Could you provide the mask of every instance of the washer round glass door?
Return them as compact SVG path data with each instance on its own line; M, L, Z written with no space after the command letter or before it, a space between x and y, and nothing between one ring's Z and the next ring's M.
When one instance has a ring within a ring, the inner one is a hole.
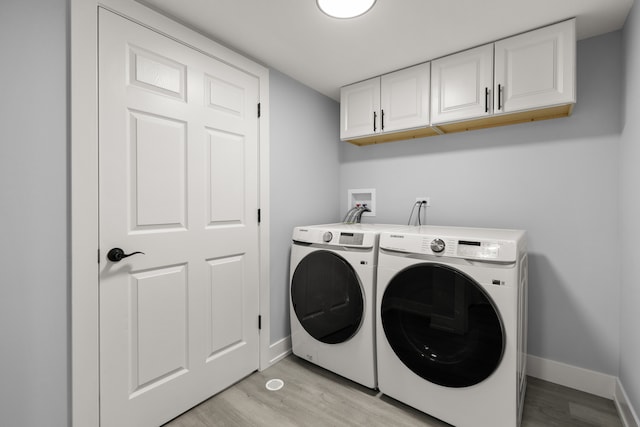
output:
M504 351L505 340L503 324L494 303L477 282L458 270L441 264L430 264L424 263L407 268L392 278L383 295L381 306L381 319L387 340L398 358L417 375L433 383L447 387L467 387L478 383L489 377L499 365Z
M364 314L364 301L362 289L356 273L349 263L333 252L319 250L311 253L302 259L297 266L292 278L291 287L291 298L295 313L303 328L315 339L328 344L335 344L347 341L358 331Z

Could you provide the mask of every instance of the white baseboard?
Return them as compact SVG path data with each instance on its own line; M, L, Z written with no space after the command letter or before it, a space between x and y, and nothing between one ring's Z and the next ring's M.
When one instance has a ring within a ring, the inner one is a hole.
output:
M292 348L291 337L287 336L276 342L270 345L269 350L269 362L267 367L271 366L276 363L288 356L292 352Z
M627 427L640 427L640 419L634 409L631 405L629 401L628 397L622 385L618 379L616 382L615 392L615 396L614 401L618 410L624 426Z
M534 377L582 391L602 397L613 400L615 396L617 377L551 360L531 355L527 355L527 374Z

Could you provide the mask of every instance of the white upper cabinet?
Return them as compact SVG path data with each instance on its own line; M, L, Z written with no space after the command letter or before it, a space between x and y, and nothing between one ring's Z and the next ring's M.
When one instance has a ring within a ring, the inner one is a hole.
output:
M425 63L361 82L346 86L341 89L341 129L340 136L342 140L420 127L429 126L430 122L429 114L430 84L430 63Z
M541 120L569 116L576 101L576 43L575 18L504 39L341 88L341 138L357 145L364 145Z
M425 63L381 76L381 132L391 132L426 126L430 125L429 114L430 84L430 63Z
M432 96L431 113L433 125L480 118L487 116L575 103L575 19L566 21L432 61Z
M344 140L356 137L371 135L379 131L380 95L380 77L376 77L362 82L357 83L341 88L341 102L340 106L341 114L341 123L340 138Z
M575 79L575 18L560 23L502 40L495 43L495 113L507 113L576 102Z
M480 117L492 114L493 84L493 43L432 61L431 100L431 115L433 124L456 121Z

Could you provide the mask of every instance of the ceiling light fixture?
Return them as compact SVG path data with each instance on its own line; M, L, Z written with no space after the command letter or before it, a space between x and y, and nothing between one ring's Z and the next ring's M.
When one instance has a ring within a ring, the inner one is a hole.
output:
M344 19L349 18L353 18L362 15L370 10L377 0L317 0L317 5L321 11L331 17Z

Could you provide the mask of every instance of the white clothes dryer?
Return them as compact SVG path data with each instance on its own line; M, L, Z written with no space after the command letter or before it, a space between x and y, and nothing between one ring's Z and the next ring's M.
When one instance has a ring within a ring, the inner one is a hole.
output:
M408 226L368 224L339 224L332 224L297 227L293 231L290 271L290 313L292 348L294 354L322 367L367 387L377 388L375 351L375 291L379 233L385 230L404 229Z
M525 231L510 230L423 226L412 232L387 232L380 235L378 271L377 326L378 385L381 392L457 427L514 427L520 424L526 386L527 266Z

